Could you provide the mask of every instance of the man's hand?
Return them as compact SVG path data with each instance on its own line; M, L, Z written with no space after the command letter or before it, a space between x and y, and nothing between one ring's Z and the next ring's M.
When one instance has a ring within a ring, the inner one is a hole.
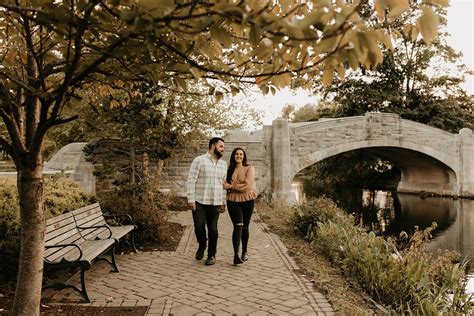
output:
M190 209L194 212L196 209L196 203L194 202L192 203L188 203L188 209Z
M225 212L225 205L221 205L219 211L221 213Z

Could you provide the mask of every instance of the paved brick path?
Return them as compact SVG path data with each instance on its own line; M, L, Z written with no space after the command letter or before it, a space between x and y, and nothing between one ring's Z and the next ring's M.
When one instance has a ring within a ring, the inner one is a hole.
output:
M193 258L197 247L193 229L191 212L178 212L173 215L171 220L187 226L184 235L175 252L143 252L117 256L120 273L109 273L109 266L103 262L98 262L86 274L88 292L92 306L149 306L148 315L333 315L334 311L324 296L313 289L311 283L298 273L299 269L278 237L268 232L263 224L258 221L255 215L250 227L249 260L240 266L232 266L233 254L231 240L232 225L227 213L222 214L219 220L219 238L216 264L212 266L204 266L204 260L197 261ZM52 301L66 302L73 299L77 302L78 294L67 290L53 294Z

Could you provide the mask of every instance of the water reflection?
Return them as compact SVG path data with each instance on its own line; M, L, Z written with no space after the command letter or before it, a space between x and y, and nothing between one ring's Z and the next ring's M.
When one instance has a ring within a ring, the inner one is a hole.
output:
M433 222L437 222L437 227L433 232L434 237L428 245L428 250L434 251L438 249L446 249L458 251L463 257L470 258L474 258L474 201L472 200L432 197L423 198L417 195L405 194L394 194L384 191L376 191L374 192L364 192L363 199L363 210L362 214L365 223L371 222L376 232L392 235L397 235L402 231L412 232L417 225L421 230L430 226Z
M366 225L370 224L375 232L392 235L397 235L402 231L412 232L417 225L421 230L430 226L432 222L437 222L437 227L433 232L434 237L427 246L427 251L434 253L439 249L453 250L459 252L463 258L469 259L470 273L474 272L474 200L431 197L422 198L416 195L404 194L394 194L384 191L369 192L365 191L363 195L363 204L362 219ZM469 292L474 292L474 282L471 277Z

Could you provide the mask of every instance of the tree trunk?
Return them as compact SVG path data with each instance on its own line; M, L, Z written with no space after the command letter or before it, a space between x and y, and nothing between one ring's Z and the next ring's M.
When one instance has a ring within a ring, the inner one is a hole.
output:
M149 156L147 152L143 152L142 157L142 168L143 178L144 182L148 182L150 177L149 172Z
M130 178L129 180L131 185L133 185L137 182L135 180L136 174L135 176L136 168L136 158L135 151L134 140L133 135L130 140L129 148L130 168Z
M43 270L44 239L45 229L45 221L43 207L43 194L44 186L41 163L33 167L33 170L18 170L17 183L20 202L21 230L21 242L19 270L13 307L12 315L21 315L30 316L39 315Z
M153 181L154 185L157 189L159 189L162 172L164 164L164 160L162 159L158 159L158 161L156 167L155 173Z

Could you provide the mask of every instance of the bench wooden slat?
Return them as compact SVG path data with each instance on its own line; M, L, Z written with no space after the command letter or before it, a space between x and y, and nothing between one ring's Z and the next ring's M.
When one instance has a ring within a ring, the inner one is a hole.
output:
M95 203L88 206L72 211L73 216L76 221L77 226L82 227L99 226L103 225L109 227L112 232L111 238L119 240L120 239L132 231L136 227L133 225L128 225L112 226L108 225L101 209L99 203ZM88 239L101 238L105 238L110 235L108 229L99 229L94 231L88 230L80 230L84 238Z

